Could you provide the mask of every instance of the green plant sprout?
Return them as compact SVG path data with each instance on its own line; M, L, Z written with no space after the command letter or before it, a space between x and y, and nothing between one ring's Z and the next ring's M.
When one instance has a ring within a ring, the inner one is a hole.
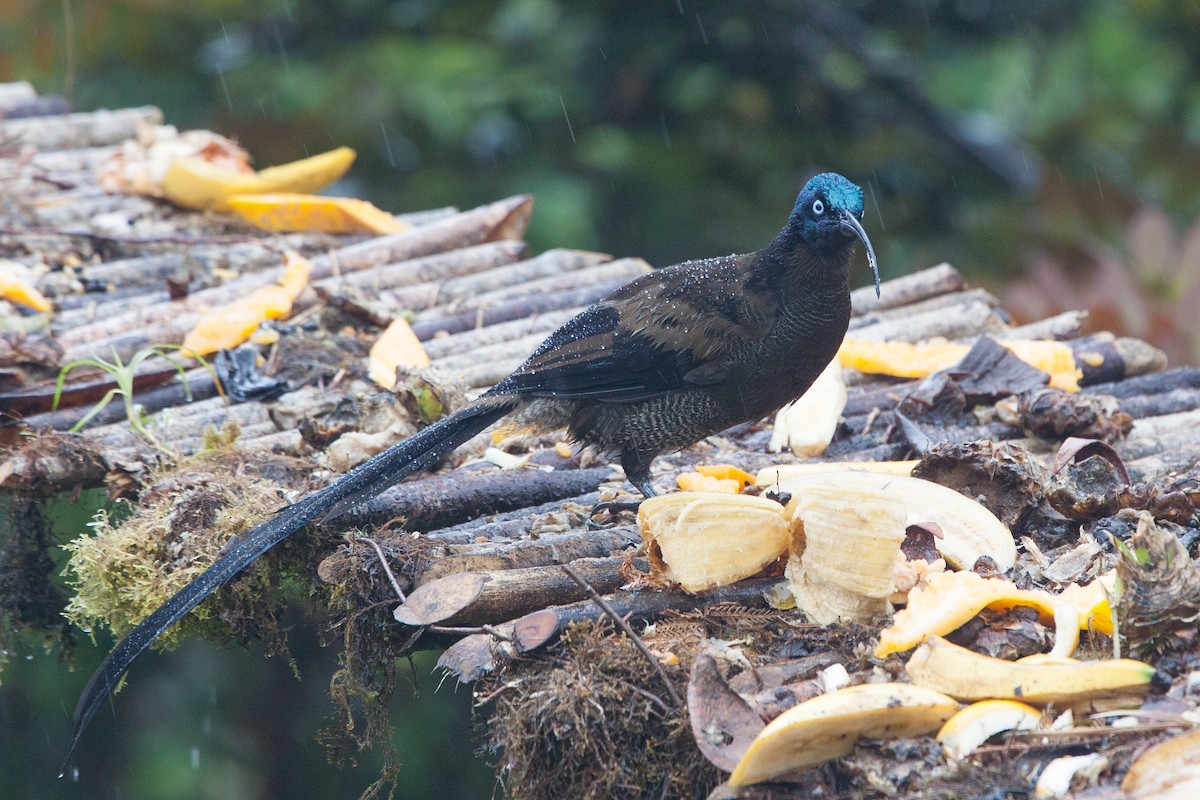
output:
M182 345L154 345L136 351L128 363L124 363L116 349L112 347L113 361L107 361L97 356L73 361L66 364L59 371L51 410L57 410L67 375L79 366L93 366L109 374L117 386L108 391L69 431L75 433L82 429L119 394L123 399L127 418L133 430L150 443L155 449L165 452L170 451L146 426L147 417L140 405L134 402L134 379L138 367L151 356L159 356L173 365L183 382L186 398L190 403L192 396L186 376L184 365L166 351L181 349ZM213 369L203 357L195 357L213 376L219 388L220 383Z

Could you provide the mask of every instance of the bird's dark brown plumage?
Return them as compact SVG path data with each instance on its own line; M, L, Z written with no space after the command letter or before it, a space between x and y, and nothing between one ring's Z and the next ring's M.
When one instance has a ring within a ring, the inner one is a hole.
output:
M217 563L163 605L122 640L91 678L76 707L72 751L88 721L133 660L166 629L267 550L317 517L335 515L373 496L407 476L426 469L487 426L507 415L515 425L539 432L567 428L574 440L619 458L629 480L646 496L656 493L650 480L650 463L660 453L674 451L734 425L761 418L800 396L833 358L847 329L850 312L848 269L855 236L863 241L874 269L874 254L859 222L863 209L861 189L839 175L827 173L812 178L799 196L786 226L768 246L754 253L686 262L639 277L578 315L548 337L523 365L462 411L423 430L239 537Z

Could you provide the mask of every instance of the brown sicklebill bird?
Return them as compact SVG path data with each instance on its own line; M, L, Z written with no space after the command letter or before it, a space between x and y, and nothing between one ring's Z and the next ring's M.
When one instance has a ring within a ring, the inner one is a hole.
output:
M763 418L803 394L836 354L847 330L850 312L848 268L855 239L863 242L879 293L879 277L873 250L861 223L864 196L860 187L836 173L815 175L802 190L783 230L758 252L685 262L638 277L577 316L549 336L524 364L466 408L382 452L327 487L286 508L269 521L237 537L223 557L141 623L116 646L89 681L77 705L68 759L90 719L132 662L160 634L268 550L317 517L332 517L382 492L405 477L427 469L494 422L510 415L515 425L538 433L566 428L574 441L618 458L630 482L646 497L656 494L650 479L650 464L657 455L678 450L735 425Z

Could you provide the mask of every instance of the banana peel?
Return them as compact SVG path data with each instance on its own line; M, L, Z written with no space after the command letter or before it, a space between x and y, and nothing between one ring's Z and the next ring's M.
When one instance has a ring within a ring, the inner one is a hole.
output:
M287 251L284 270L275 284L259 287L243 298L209 312L202 317L185 337L181 349L182 354L189 357L203 356L220 350L234 348L250 337L264 320L286 318L291 312L293 303L307 285L311 264L295 251Z
M1006 731L1017 730L1036 730L1041 722L1041 712L1029 705L1011 700L984 700L970 705L958 712L943 725L936 737L949 757L956 759L962 759L993 736Z
M909 593L907 606L896 613L892 624L881 632L875 655L880 658L912 648L931 635L945 635L955 630L986 608L1004 611L1017 606L1034 607L1045 622L1055 621L1057 654L1070 655L1078 641L1079 630L1092 628L1112 635L1112 619L1107 600L1099 581L1092 582L1099 588L1084 592L1084 586L1073 592L1055 595L1043 590L1021 590L1010 580L983 577L971 571L937 573L930 576L926 585Z
M354 198L336 197L296 193L274 192L261 194L240 194L229 196L228 202L232 210L244 219L262 230L281 232L300 231L315 231L338 234L359 233L389 234L406 232L414 227L366 201Z
M759 733L735 768L728 781L731 786L746 786L805 769L851 753L859 738L897 738L917 736L936 731L959 710L959 704L948 695L910 684L894 683L874 683L857 685L818 696L790 708L770 723Z
M956 365L970 350L970 344L953 342L939 337L915 343L899 341L878 341L848 338L843 342L837 357L843 367L867 373L909 378L921 378ZM1048 374L1051 386L1073 392L1079 391L1078 381L1082 374L1077 365L1071 347L1063 342L1045 340L1001 340L1001 344L1023 361Z
M885 497L899 502L907 512L907 525L934 522L942 529L943 537L936 542L937 549L948 564L957 569L970 569L981 555L989 555L1001 571L1007 572L1016 562L1017 550L1011 531L986 507L954 490L929 481L904 475L858 471L820 473L781 480L776 484L778 491L792 494L792 505L799 502L805 492L820 485L841 491L846 498L859 497L863 499Z
M938 636L931 636L912 653L905 670L913 683L965 701L996 699L1016 700L1036 706L1072 706L1110 701L1121 702L1140 699L1158 680L1154 666L1131 659L1111 659L1096 661L1076 661L1071 659L1042 657L1032 662L1014 662L983 655L952 643Z
M646 499L639 506L637 520L648 552L652 578L677 583L686 591L693 593L728 584L757 574L786 552L791 541L790 525L780 504L762 497L706 492L680 492Z
M396 318L376 341L369 352L368 375L373 381L384 388L390 390L394 388L396 383L396 371L398 367L419 368L427 366L432 362L408 322L402 318Z
M162 189L165 197L176 204L189 209L227 212L232 210L229 200L231 196L275 192L312 193L320 190L340 178L354 162L356 154L352 148L341 147L307 158L255 172L242 172L217 166L197 157L178 158L171 162L163 179Z

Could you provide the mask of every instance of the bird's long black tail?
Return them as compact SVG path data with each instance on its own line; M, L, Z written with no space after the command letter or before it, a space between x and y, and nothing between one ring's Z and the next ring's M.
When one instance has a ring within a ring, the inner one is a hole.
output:
M335 516L380 493L406 476L431 467L441 458L514 409L517 403L495 398L492 402L473 405L428 427L372 458L327 487L284 509L270 520L238 536L222 557L139 624L111 651L87 683L76 706L72 737L64 765L64 771L87 724L134 660L160 635L221 586L248 566L264 553L319 516Z

